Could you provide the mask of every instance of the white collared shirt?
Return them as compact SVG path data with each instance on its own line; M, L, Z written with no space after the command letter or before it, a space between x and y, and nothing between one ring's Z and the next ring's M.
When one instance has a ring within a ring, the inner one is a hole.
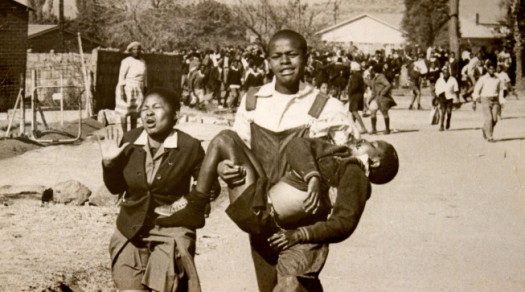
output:
M310 137L316 137L325 136L328 134L332 137L341 136L346 138L349 133L353 131L353 125L348 115L348 112L340 101L330 98L326 104L318 119L314 119L308 113L319 91L309 84L301 82L298 94L287 95L280 93L275 90L275 77L272 82L262 86L256 95L258 96L255 109L251 111L246 111L246 97L242 99L235 117L233 128L248 146L250 146L251 131L250 130L250 122L254 122L258 125L271 131L278 132L306 125L310 125ZM346 134L341 134L341 132L346 132Z
M178 144L178 137L177 132L174 128L169 136L163 142L154 155L151 153L151 149L149 145L148 134L144 129L141 134L134 143L136 145L143 146L143 148L146 153L145 168L147 183L151 185L155 178L155 176L162 162L165 153L165 149L170 149L177 148Z
M435 92L438 97L441 93L445 93L445 97L448 101L449 100L456 98L459 91L459 87L457 81L453 76L449 76L448 80L444 81L446 80L441 75L440 77L437 81L435 87Z
M480 77L476 84L474 89L473 96L475 100L479 99L481 97L498 97L503 98L503 88L501 84L501 80L495 75L492 77L488 73Z

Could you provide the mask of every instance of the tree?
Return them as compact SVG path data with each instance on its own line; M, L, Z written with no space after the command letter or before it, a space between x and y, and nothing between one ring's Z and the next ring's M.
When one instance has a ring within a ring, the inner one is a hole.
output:
M525 90L525 82L523 74L523 60L525 51L523 50L525 31L525 2L522 0L501 0L501 5L507 12L506 16L501 20L497 30L503 37L504 45L508 48L512 48L515 62L511 65L511 69L508 75L513 75L514 72L515 80L515 87L519 90Z
M411 42L419 45L422 47L427 47L432 45L448 43L447 37L447 23L450 18L448 0L405 0L405 11L402 22L402 26L405 32L405 37Z
M450 15L449 28L449 39L450 51L455 53L456 56L459 56L459 18L459 0L450 0L449 17Z
M312 8L306 1L296 0L289 0L284 3L272 4L270 0L259 0L249 3L245 0L240 0L234 9L242 27L244 27L249 33L255 37L255 42L265 51L270 37L277 31L283 29L292 29L302 34L311 43L315 42L316 38L315 33L326 24L318 17L319 12Z

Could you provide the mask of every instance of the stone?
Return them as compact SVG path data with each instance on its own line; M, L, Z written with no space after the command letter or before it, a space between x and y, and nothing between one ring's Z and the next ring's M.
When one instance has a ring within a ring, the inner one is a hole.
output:
M57 203L68 204L73 204L78 206L82 205L89 200L91 194L91 190L81 183L75 180L68 180L68 181L57 183L53 188L53 201Z
M102 184L89 198L89 202L91 205L100 206L115 206L118 196L116 195L111 194L107 188L103 185Z

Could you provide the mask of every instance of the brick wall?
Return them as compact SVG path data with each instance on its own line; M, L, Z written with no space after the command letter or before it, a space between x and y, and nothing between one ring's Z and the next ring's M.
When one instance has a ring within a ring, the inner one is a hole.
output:
M14 106L20 85L20 75L25 73L27 44L28 22L28 12L27 8L10 0L0 0L0 111L6 111Z

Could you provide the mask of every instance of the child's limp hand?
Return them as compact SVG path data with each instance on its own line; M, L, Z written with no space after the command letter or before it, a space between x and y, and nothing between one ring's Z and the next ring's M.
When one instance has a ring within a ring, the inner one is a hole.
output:
M245 180L246 173L245 169L241 166L235 165L233 161L229 160L225 160L218 163L217 170L218 174L230 187L234 186L238 186L244 184Z
M308 181L308 185L307 196L303 203L303 207L306 212L311 214L315 214L316 213L318 209L320 204L319 191L319 177L316 176L312 176Z

